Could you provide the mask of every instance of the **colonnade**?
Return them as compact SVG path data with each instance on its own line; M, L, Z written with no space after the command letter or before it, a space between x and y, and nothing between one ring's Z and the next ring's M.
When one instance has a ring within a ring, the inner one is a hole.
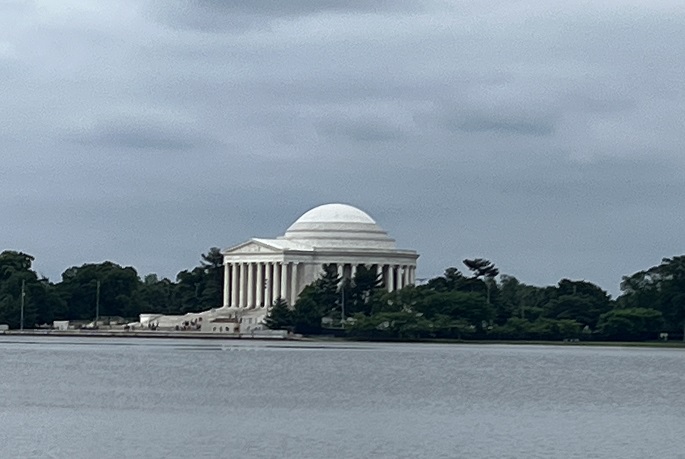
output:
M381 275L386 289L391 292L415 283L415 274L416 266L412 265L390 264L373 264L369 266L375 267L377 275ZM338 274L341 278L354 278L358 265L352 264L337 264Z
M238 263L224 263L224 295L223 302L224 306L247 308L258 308L269 307L280 297L284 299L290 304L294 304L299 293L300 263L294 262L238 262Z
M311 271L306 270L306 264L297 262L226 262L224 266L224 293L223 302L224 306L240 308L268 308L280 297L286 300L289 305L293 305L303 287L318 278L321 272L322 265ZM415 276L416 266L399 264L371 264L381 276L388 291L393 291L415 283ZM337 263L337 267L339 276L346 278L354 278L358 264L349 264Z

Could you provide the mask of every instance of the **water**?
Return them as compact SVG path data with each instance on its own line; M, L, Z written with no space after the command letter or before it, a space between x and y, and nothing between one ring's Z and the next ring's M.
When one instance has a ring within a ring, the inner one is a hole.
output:
M264 342L0 337L0 458L166 458L170 457L453 458L685 458L685 350L673 349L474 345L366 344L304 344Z

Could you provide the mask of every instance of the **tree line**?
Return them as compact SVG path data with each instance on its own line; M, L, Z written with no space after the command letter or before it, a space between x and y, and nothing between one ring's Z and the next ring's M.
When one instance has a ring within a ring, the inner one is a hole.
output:
M443 275L428 280L425 284L388 292L374 269L360 265L352 279L341 279L334 265L325 266L321 277L305 288L293 306L279 299L272 307L266 323L273 328L288 328L300 333L313 334L334 332L361 339L478 339L537 340L582 339L643 340L658 338L660 333L669 333L670 338L682 338L685 327L685 255L663 259L660 265L623 277L620 295L614 299L602 288L588 281L563 279L555 286L533 286L521 282L511 275L502 275L491 261L480 259L463 260L464 272L455 267L447 268ZM71 267L63 272L59 281L55 282L39 275L33 268L34 257L22 252L7 250L0 254L0 323L19 329L22 284L24 289L24 327L30 328L58 320L90 320L94 319L97 290L100 284L99 312L101 316L115 316L135 320L140 313L180 314L202 311L222 305L223 257L216 246L202 255L198 266L179 272L174 281L151 274L141 277L133 267L125 267L108 261Z
M658 340L662 333L668 333L670 339L684 339L685 325L685 256L663 259L659 265L623 278L620 297L614 299L604 290L591 282L563 279L557 285L541 287L524 284L511 275L499 275L499 271L488 259L463 260L467 275L454 267L447 268L443 275L432 279L423 285L411 286L392 292L386 291L380 277L372 270L360 266L352 280L339 278L335 266L327 266L320 278L304 290L292 309L281 299L273 307L267 319L269 328L287 328L305 334L329 333L338 328L346 336L363 339L393 339L408 340L431 339L571 340Z
M33 268L34 257L26 253L8 250L0 253L0 324L6 324L13 328L20 328L22 283L24 287L24 328L31 328L45 324L51 324L55 320L91 320L95 319L98 286L99 282L99 315L105 317L118 317L137 320L140 313L184 314L190 312L199 312L221 305L223 282L223 257L218 248L211 248L206 254L202 254L199 266L179 272L174 281L151 274L141 277L133 267L124 267L112 262L92 263L71 267L63 271L60 282L54 282L37 274Z

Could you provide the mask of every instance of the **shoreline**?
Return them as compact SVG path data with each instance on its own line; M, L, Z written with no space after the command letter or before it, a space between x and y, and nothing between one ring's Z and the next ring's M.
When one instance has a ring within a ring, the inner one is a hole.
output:
M75 337L98 338L129 338L152 339L193 339L216 340L264 340L287 341L301 341L303 338L297 335L281 336L255 333L229 334L210 333L195 331L149 331L145 330L135 331L117 331L111 330L105 331L89 330L85 331L77 330L59 331L61 330L9 330L0 332L0 337L4 336L21 337Z
M10 330L0 332L0 336L21 337L74 337L97 338L128 338L151 339L190 339L213 340L250 340L273 341L300 341L330 343L352 342L365 343L398 343L464 345L527 345L550 346L569 346L576 347L583 346L608 347L680 348L685 349L685 342L677 341L666 342L650 341L641 342L637 341L618 342L614 341L574 341L570 342L556 341L522 340L383 340L364 340L318 336L289 335L284 337L271 335L246 333L242 334L229 334L207 333L192 331L99 331L93 330L81 331L71 330L67 331L51 330Z

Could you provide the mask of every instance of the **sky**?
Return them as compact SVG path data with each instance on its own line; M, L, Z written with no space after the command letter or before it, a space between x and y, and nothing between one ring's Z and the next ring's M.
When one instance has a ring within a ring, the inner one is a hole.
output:
M662 258L685 254L685 5L680 1L359 0L117 0L0 0L0 249L20 250L35 256L36 271L57 282L67 267L108 260L172 278L180 271L198 265L201 254L213 246L228 247L253 237L277 237L307 209L329 202L349 203L366 211L403 247L419 251L418 278L432 277L470 257L490 258L501 271L532 285L553 285L563 278L591 281L618 295L621 277L658 264Z

